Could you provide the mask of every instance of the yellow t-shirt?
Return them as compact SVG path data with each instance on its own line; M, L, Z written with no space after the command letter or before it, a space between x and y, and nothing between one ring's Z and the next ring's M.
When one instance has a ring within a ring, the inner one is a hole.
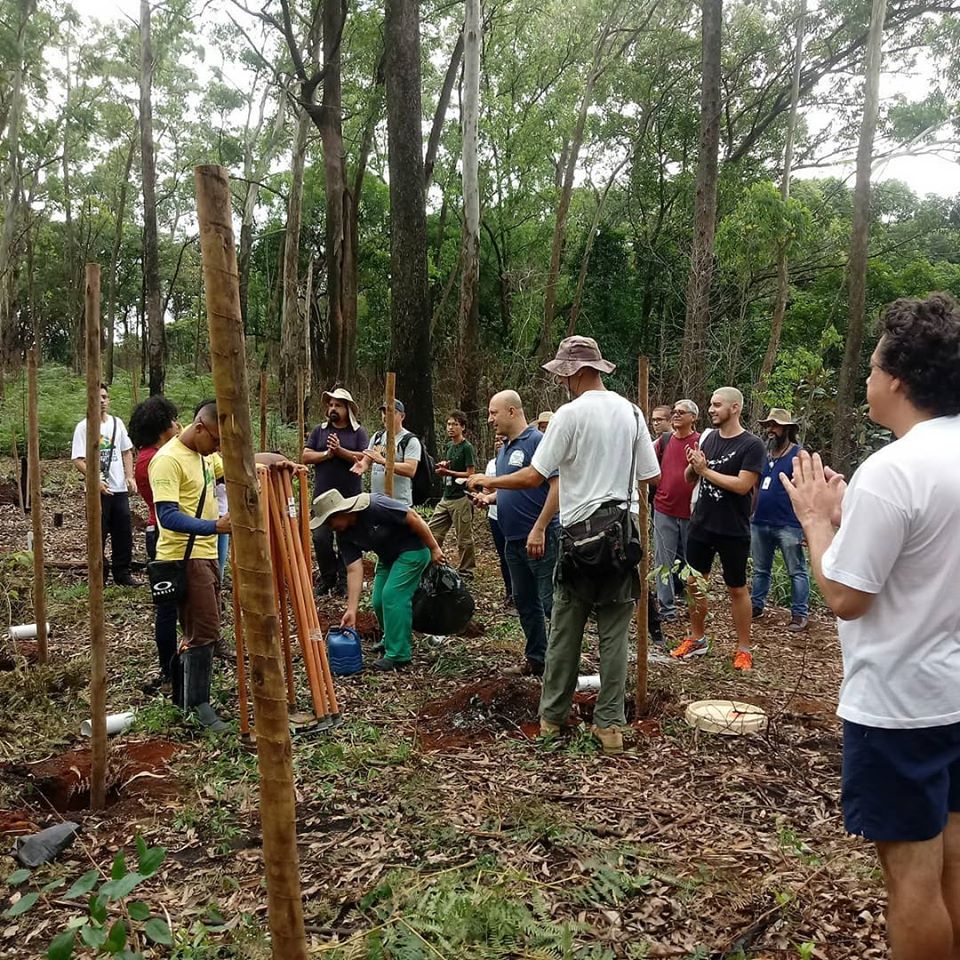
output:
M150 461L148 472L155 503L176 502L180 511L192 517L196 515L202 490L206 484L206 492L201 519L217 521L218 515L214 469L209 459L205 460L197 453L187 447L175 436L159 450ZM164 529L158 518L159 536L157 551L157 560L183 560L189 535ZM207 536L196 536L190 559L217 559L217 535Z

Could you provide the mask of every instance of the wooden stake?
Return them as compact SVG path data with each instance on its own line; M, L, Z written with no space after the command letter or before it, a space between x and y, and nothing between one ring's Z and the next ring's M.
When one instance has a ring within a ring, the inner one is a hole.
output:
M267 410L268 388L268 380L266 371L261 371L260 378L260 451L264 453L267 449Z
M100 297L101 281L99 264L89 262L86 266L85 311L87 405L85 472L89 598L89 621L91 652L91 809L100 810L105 806L106 794L107 738L106 729L106 651L104 625L103 584L103 546L101 532L101 487L100 454L101 418L100 397Z
M292 748L269 551L254 460L245 349L231 199L227 169L212 165L195 167L198 214L212 368L237 564L234 570L234 589L238 589L249 655L260 782L260 805L269 925L273 960L308 960L304 923L296 829L296 802L292 765Z
M648 620L649 602L649 515L646 485L641 485L638 492L639 506L639 523L642 552L639 571L641 588L639 601L636 608L637 660L637 671L635 709L635 719L639 719L647 703L648 683L648 642L649 624ZM638 374L638 402L642 417L648 418L649 392L649 359L640 356Z
M25 515L26 511L26 506L24 497L23 482L17 439L16 429L12 425L11 429L12 441L12 453L17 490L18 501L21 515Z
M39 436L37 358L37 348L32 346L28 352L28 402L29 414L28 455L28 474L30 482L31 516L33 536L34 578L34 610L37 627L37 658L40 663L47 663L46 600L45 595L44 557Z
M395 461L396 457L395 428L395 373L389 371L386 375L385 399L386 451L385 455L386 461L385 472L384 493L392 498L394 490Z
M287 594L281 566L277 562L278 552L271 544L271 552L274 581L275 604L280 618L281 636L287 692L288 707L296 708L296 699L291 645L287 612ZM258 467L258 475L260 482L261 498L269 489L269 475L265 467ZM271 533L270 521L271 511L265 509L264 516L268 539L272 543L271 537L276 535Z

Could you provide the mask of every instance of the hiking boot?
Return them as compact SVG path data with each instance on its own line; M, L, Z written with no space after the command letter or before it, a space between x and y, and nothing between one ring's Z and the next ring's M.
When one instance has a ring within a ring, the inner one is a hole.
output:
M114 581L117 586L124 587L129 587L136 588L142 586L141 581L137 580L129 573L117 576Z
M370 668L382 672L388 672L397 671L407 666L410 661L400 661L384 656L372 663Z
M755 620L762 618L764 611L763 607L752 606L752 619Z
M201 726L205 729L215 733L220 733L229 729L228 724L220 719L208 702L205 702L196 706L193 712Z
M689 659L695 656L704 655L708 652L708 643L705 638L695 639L686 636L681 643L670 652L670 656L676 659L685 660Z
M591 731L593 737L599 741L605 755L615 755L622 754L624 749L623 744L623 739L620 727L616 726L604 727L593 725Z
M808 618L805 616L794 614L792 617L791 623L787 626L787 630L791 632L801 632L807 629L808 623Z
M520 677L533 676L542 678L544 670L544 663L527 659L521 664L503 669L503 676Z
M216 714L209 702L213 655L213 644L200 647L188 648L179 653L177 664L180 675L177 685L177 706L193 714L204 728L218 733L229 728Z
M733 659L733 669L738 671L747 672L752 671L753 665L753 659L751 651L741 650L737 650Z
M546 738L552 738L560 735L561 731L561 726L551 722L542 717L540 719L540 736Z

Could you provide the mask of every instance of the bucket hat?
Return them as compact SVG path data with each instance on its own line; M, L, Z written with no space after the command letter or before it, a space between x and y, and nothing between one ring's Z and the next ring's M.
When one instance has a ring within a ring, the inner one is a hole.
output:
M592 337L573 336L563 339L559 345L555 359L543 364L542 368L557 376L566 377L573 376L584 367L589 367L604 373L613 373L616 365L603 359L598 344Z
M330 391L323 392L321 396L321 403L326 404L332 399L341 400L347 404L351 426L354 431L359 428L360 417L359 406L348 391L341 386Z
M337 489L331 489L321 494L313 500L313 517L310 522L310 529L316 529L323 525L334 514L344 512L359 512L367 508L370 503L370 494L362 493L345 499Z
M759 426L767 426L773 423L782 426L800 426L792 417L788 410L781 408L772 408L766 418L759 421Z

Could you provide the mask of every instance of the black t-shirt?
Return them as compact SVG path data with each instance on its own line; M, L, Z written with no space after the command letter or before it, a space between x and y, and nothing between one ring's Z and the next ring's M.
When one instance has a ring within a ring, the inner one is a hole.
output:
M407 505L387 496L373 493L368 507L358 513L356 523L345 531L337 534L338 545L343 562L348 565L361 558L363 551L373 551L384 563L393 563L401 553L423 549L426 545L406 524Z
M719 488L705 478L701 478L699 496L691 522L690 535L696 537L698 531L735 538L750 539L750 526L753 490L741 495ZM766 446L757 436L747 431L729 439L723 438L717 430L712 430L700 445L706 459L708 468L726 476L737 477L742 469L761 475L767 463Z
M353 462L338 456L332 456L327 461L314 465L314 498L329 489L336 489L345 497L351 497L362 492L362 477L351 473ZM307 448L320 452L327 450L327 440L330 435L337 434L342 448L352 451L365 451L369 443L367 434L362 426L354 430L350 427L336 428L325 423L315 428L311 433L305 444Z

